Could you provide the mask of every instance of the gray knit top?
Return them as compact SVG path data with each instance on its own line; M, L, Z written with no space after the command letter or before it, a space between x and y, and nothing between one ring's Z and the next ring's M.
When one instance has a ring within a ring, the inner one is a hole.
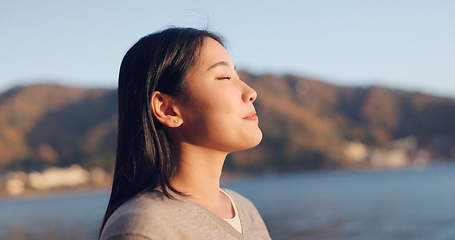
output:
M102 240L128 240L183 239L208 239L212 240L217 239L270 239L267 229L262 219L254 205L247 199L233 191L224 189L232 198L237 208L242 228L242 234L238 231L227 222L205 208L179 195L173 195L176 199L167 199L161 192L155 191L143 194L128 201L122 205L111 215L106 224L100 238Z

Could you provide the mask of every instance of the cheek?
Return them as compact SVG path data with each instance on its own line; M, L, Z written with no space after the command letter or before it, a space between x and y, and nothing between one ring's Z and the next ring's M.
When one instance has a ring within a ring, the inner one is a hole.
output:
M216 114L217 108L209 100L199 97L195 97L185 102L181 110L183 121L183 125L184 133L188 139L194 138L194 137L198 138L209 135L209 131L216 126L212 125L221 117L216 117L217 113ZM230 114L228 111L226 114ZM222 114L225 115L225 113Z
M194 97L191 101L191 106L187 109L193 110L199 114L199 117L208 118L233 117L239 113L236 113L237 108L233 102L232 97L226 94L226 92L213 92L215 91Z

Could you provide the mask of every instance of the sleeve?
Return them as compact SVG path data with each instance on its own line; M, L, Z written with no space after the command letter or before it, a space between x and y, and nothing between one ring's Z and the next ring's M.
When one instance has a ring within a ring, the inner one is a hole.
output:
M106 240L153 240L147 237L135 234L124 234L122 235L116 235L109 238Z
M156 215L148 213L145 213L139 209L138 211L134 211L118 212L118 214L113 214L108 220L101 235L100 240L139 240L170 239L179 239L177 236L176 226L170 221L170 217L158 214Z
M164 226L162 221L160 221L153 217L148 216L144 216L143 214L135 212L129 212L125 214L113 216L108 220L99 240L151 240L156 237L159 239L173 239L166 235L168 235L166 226Z

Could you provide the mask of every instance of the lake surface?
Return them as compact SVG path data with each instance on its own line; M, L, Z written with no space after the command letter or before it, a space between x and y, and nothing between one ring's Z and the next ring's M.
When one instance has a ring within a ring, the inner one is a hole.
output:
M344 240L406 239L419 240L432 240L455 239L455 164L440 164L421 171L410 170L378 171L326 171L262 176L231 181L223 185L242 194L254 202L266 222L273 239ZM98 229L107 204L108 192L92 192L80 194L59 194L31 199L22 199L12 198L0 199L0 239L96 239Z

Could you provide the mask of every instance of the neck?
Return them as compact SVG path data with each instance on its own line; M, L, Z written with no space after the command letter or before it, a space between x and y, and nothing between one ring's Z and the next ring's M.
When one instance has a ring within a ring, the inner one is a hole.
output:
M230 218L234 216L234 211L228 198L220 192L220 179L224 162L225 159L228 153L193 145L186 143L182 143L177 146L176 151L178 163L177 171L170 183L174 189L187 195L188 199L202 206L222 218Z
M182 143L176 150L178 165L177 171L171 181L171 185L177 190L188 195L188 198L194 201L202 204L205 202L219 200L220 195L219 191L220 187L220 180L222 169L227 153L192 145L187 143Z

